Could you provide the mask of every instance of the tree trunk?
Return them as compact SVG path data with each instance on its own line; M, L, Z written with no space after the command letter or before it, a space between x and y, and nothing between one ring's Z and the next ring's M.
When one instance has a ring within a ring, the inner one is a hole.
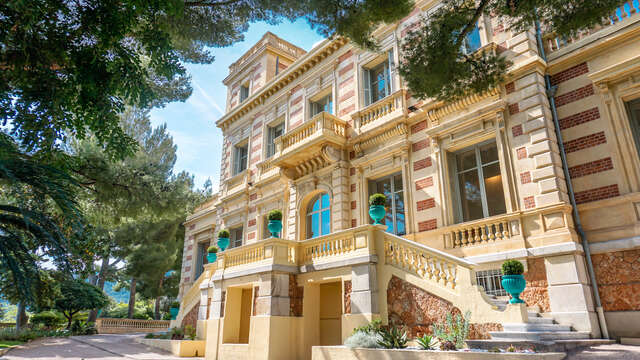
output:
M97 278L97 287L104 291L104 287L109 266L109 260L108 256L104 256L102 260L100 271ZM92 309L89 314L87 319L87 323L95 322L97 318L98 312L99 309Z
M160 300L161 296L157 296L155 300L154 315L154 319L156 320L160 320ZM163 285L164 275L159 281L159 287L158 285L159 290L161 290ZM160 291L157 293L161 293Z
M16 330L20 330L26 326L28 321L28 317L26 313L26 307L24 303L25 302L19 302L17 306L16 323Z
M130 293L128 307L128 318L131 319L133 318L135 307L136 284L136 279L132 277L130 285Z

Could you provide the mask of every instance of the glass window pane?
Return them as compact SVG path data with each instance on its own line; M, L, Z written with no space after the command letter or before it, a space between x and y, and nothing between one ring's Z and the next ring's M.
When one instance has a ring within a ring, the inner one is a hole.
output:
M330 233L331 231L331 221L330 210L323 210L321 214L321 235L326 235Z
M480 147L480 151L481 159L482 164L486 164L492 162L499 161L497 147L495 143L489 143L491 144L487 144Z
M395 192L404 190L403 189L403 186L402 175L400 174L394 176L394 190Z
M323 193L321 197L321 201L322 209L328 208L330 205L330 201L328 193ZM315 211L315 208L314 209Z
M465 52L468 54L472 53L479 49L481 47L481 43L480 34L478 26L476 26L473 30L466 35L465 40L464 47L465 45Z
M506 208L499 163L494 164L483 167L484 182L489 216L497 215L506 213Z
M308 228L307 237L309 238L313 238L319 236L320 221L320 217L319 213L314 213L307 218Z
M463 152L456 155L457 163L457 171L460 172L465 170L472 169L476 167L476 156L475 149L471 149Z
M484 217L483 212L480 186L477 171L470 171L458 175L459 186L460 188L461 208L463 221L469 221L482 218Z
M316 211L320 209L320 199L318 196L313 202L312 210L310 211Z

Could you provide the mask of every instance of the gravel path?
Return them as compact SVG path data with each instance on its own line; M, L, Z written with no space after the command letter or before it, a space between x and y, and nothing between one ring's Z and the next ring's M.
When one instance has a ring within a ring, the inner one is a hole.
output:
M87 360L91 359L110 360L136 359L143 360L174 360L183 359L161 350L148 347L134 341L135 337L144 336L139 334L131 335L114 335L102 334L90 336L78 336L66 338L50 338L33 341L22 347L12 350L5 355L0 357L3 360L51 360L56 359ZM203 359L201 358L189 358L193 359Z

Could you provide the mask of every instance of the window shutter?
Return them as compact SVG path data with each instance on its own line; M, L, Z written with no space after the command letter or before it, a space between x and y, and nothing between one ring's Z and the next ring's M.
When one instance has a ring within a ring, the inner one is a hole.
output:
M372 103L371 98L371 91L370 74L369 70L363 68L363 75L364 79L363 83L364 97L364 105L367 106Z

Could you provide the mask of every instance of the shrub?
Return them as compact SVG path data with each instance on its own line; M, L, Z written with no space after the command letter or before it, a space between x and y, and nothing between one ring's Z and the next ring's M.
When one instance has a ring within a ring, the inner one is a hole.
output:
M458 313L454 320L451 314L447 314L445 323L433 324L433 333L441 342L441 349L445 342L450 342L454 344L456 349L464 347L464 341L468 338L469 331L471 312L466 312L464 317Z
M366 325L359 327L354 328L353 333L354 334L358 332L371 333L377 333L381 331L382 327L382 321L379 319L375 319Z
M170 307L173 308L179 308L180 306L180 302L178 301L172 301Z
M376 205L380 205L384 206L386 203L386 196L382 194L378 193L374 194L369 197L369 205L373 206Z
M147 333L144 338L147 339L151 339L155 338L155 335L152 333Z
M183 329L178 327L173 327L170 332L172 341L173 340L180 340L184 339L184 331Z
M217 253L218 251L219 250L217 246L213 245L211 246L209 246L207 250L208 253Z
M457 351L457 347L455 343L451 341L442 341L440 345L440 350L445 351Z
M230 234L228 230L224 229L218 233L218 238L229 238L230 236Z
M520 261L516 260L506 260L502 265L502 274L505 275L522 275L524 272L524 267L522 263Z
M388 349L402 349L407 347L407 335L406 331L401 330L396 327L391 327L387 329L382 328L378 334L383 338L378 344L383 348Z
M50 329L56 328L60 326L64 323L64 319L59 316L55 313L51 311L46 311L39 313L35 314L30 318L30 322L34 325L41 326L45 328Z
M281 210L276 209L269 212L268 216L268 220L282 220L283 215L281 211Z
M94 325L93 323L86 323L82 322L79 320L75 320L72 324L71 329L71 333L74 335L92 335L97 334L97 330Z
M382 336L378 332L356 331L346 339L344 345L350 348L381 348L380 342L383 342Z
M190 340L195 340L196 338L196 330L193 326L189 325L186 325L184 329L185 336Z
M421 349L426 350L435 350L436 346L435 336L426 335L426 334L421 337L418 337L416 340Z
M40 338L45 337L63 337L71 335L71 332L67 330L45 330L27 329L29 328L18 331L14 329L8 329L0 330L0 341L13 341L26 342Z

